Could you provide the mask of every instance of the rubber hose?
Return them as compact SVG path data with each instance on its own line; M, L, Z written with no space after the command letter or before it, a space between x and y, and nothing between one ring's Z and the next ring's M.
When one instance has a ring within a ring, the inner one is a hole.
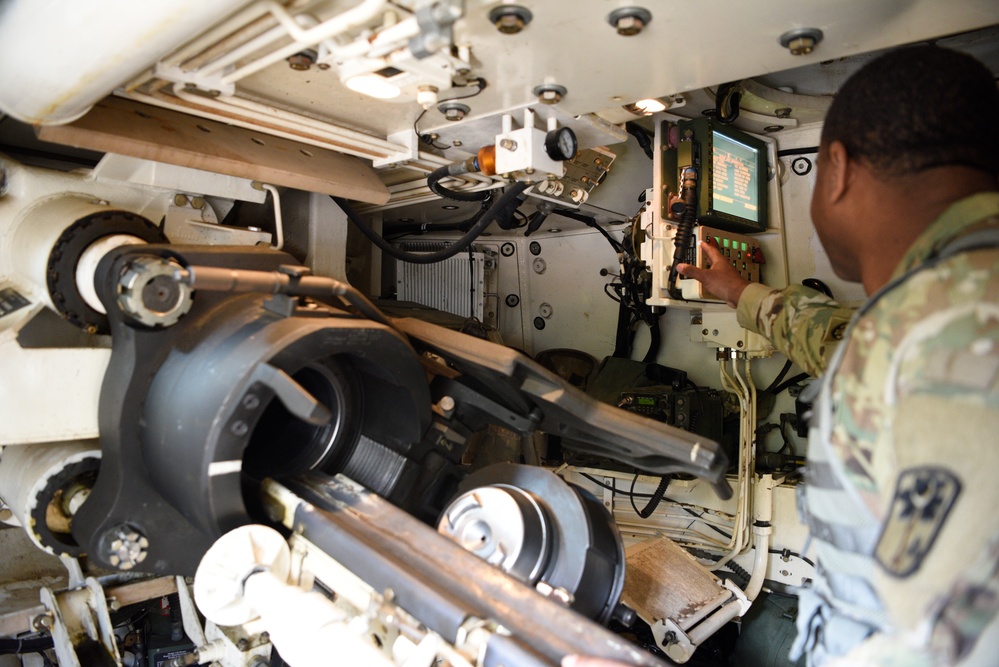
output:
M481 201L485 199L490 195L490 191L470 192L470 193L455 191L440 185L439 181L447 177L455 175L451 173L451 169L452 165L445 165L432 172L427 178L427 184L430 190L440 197L463 202L472 202Z
M337 197L332 198L347 215L349 220L370 240L385 253L398 260L416 264L430 264L445 260L463 251L500 215L509 208L519 206L519 195L529 186L519 182L510 186L504 194L490 207L473 228L452 245L442 250L430 253L412 253L401 250L393 246L359 218L345 199Z

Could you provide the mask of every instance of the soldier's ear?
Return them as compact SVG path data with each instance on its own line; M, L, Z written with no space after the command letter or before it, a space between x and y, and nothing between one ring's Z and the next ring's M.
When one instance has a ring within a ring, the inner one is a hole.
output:
M827 194L830 203L839 203L854 184L854 179L856 175L855 165L851 162L845 146L841 141L836 140L829 143L824 149L826 153L824 176L827 180Z

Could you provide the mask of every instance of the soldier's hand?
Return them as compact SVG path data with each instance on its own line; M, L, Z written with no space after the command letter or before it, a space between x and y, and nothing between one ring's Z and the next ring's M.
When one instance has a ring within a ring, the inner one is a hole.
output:
M700 268L696 266L682 263L677 266L678 273L687 278L692 278L700 281L709 292L724 300L731 307L736 308L743 291L749 284L721 253L716 244L709 239L701 242L701 248L709 263L708 268Z

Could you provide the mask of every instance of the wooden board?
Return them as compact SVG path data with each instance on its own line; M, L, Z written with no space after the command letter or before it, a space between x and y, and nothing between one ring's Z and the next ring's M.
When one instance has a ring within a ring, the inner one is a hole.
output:
M389 198L388 191L371 166L362 160L330 150L116 97L108 97L80 119L68 125L38 127L38 135L42 140L88 149L120 154L250 179L266 183L343 197L373 204L384 204Z
M732 593L721 586L719 580L696 561L689 553L666 537L651 539L639 544L633 545L626 550L626 577L622 600L650 624L662 619L671 619L680 627L686 630L730 597Z

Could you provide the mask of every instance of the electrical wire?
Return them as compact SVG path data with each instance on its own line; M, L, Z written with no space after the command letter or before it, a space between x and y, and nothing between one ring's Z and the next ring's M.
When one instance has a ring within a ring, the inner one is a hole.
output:
M52 637L42 637L38 638L27 639L5 638L0 638L0 655L17 655L37 652L53 648L54 644Z
M698 514L689 508L678 504L676 506L700 520L707 526L727 539L732 540L732 535L724 531L710 523L704 520L703 514Z
M763 393L774 394L774 389L784 378L792 365L790 358L785 363L780 371Z
M586 215L570 209L556 209L552 212L554 214L578 221L583 223L599 232L608 242L616 252L624 252L624 246L610 235L611 234L598 223L594 217Z
M643 509L639 510L634 501L635 497L634 492L634 488L640 473L636 471L631 483L630 489L628 494L631 505L638 516L644 519L649 518L656 510L663 499L671 479L669 475L662 475L656 489L651 496L649 501Z
M770 393L777 395L792 386L810 378L811 376L807 373L802 373L792 377L786 381L774 388Z
M649 494L637 493L632 491L626 492L611 485L609 485L586 473L578 473L583 477L600 487L609 490L613 493L626 493L636 498L651 498L654 494Z
M645 130L641 126L631 120L625 124L626 131L634 137L650 161L654 158L653 144Z
M730 124L734 122L738 119L740 111L739 103L741 98L741 93L739 89L741 81L736 81L721 85L718 89L715 98L716 104L715 111L717 120L723 124Z
M789 556L798 558L813 567L815 567L815 563L806 557L796 552L791 551L787 549L780 550L778 549L769 549L769 553L773 554L777 554L783 556Z
M437 101L439 105L451 101L473 98L487 88L488 83L484 78L478 77L467 82L464 87L471 85L477 86L476 92L461 96L456 96ZM429 107L424 107L413 123L413 131L419 141L429 145L440 150L447 150L450 146L437 145L429 135L421 135L418 129L418 123L422 120Z
M363 221L359 217L347 201L339 197L332 198L347 215L349 220L370 240L385 253L398 260L416 264L429 264L445 260L465 250L497 217L521 204L519 198L528 185L520 182L511 185L507 190L484 214L470 230L453 244L442 250L430 253L413 253L400 250L393 246Z
M476 202L485 201L491 198L492 194L490 190L471 192L462 192L450 189L440 184L440 180L452 176L451 171L452 165L444 165L430 173L427 178L427 186L433 193L440 197L456 201L467 202Z

